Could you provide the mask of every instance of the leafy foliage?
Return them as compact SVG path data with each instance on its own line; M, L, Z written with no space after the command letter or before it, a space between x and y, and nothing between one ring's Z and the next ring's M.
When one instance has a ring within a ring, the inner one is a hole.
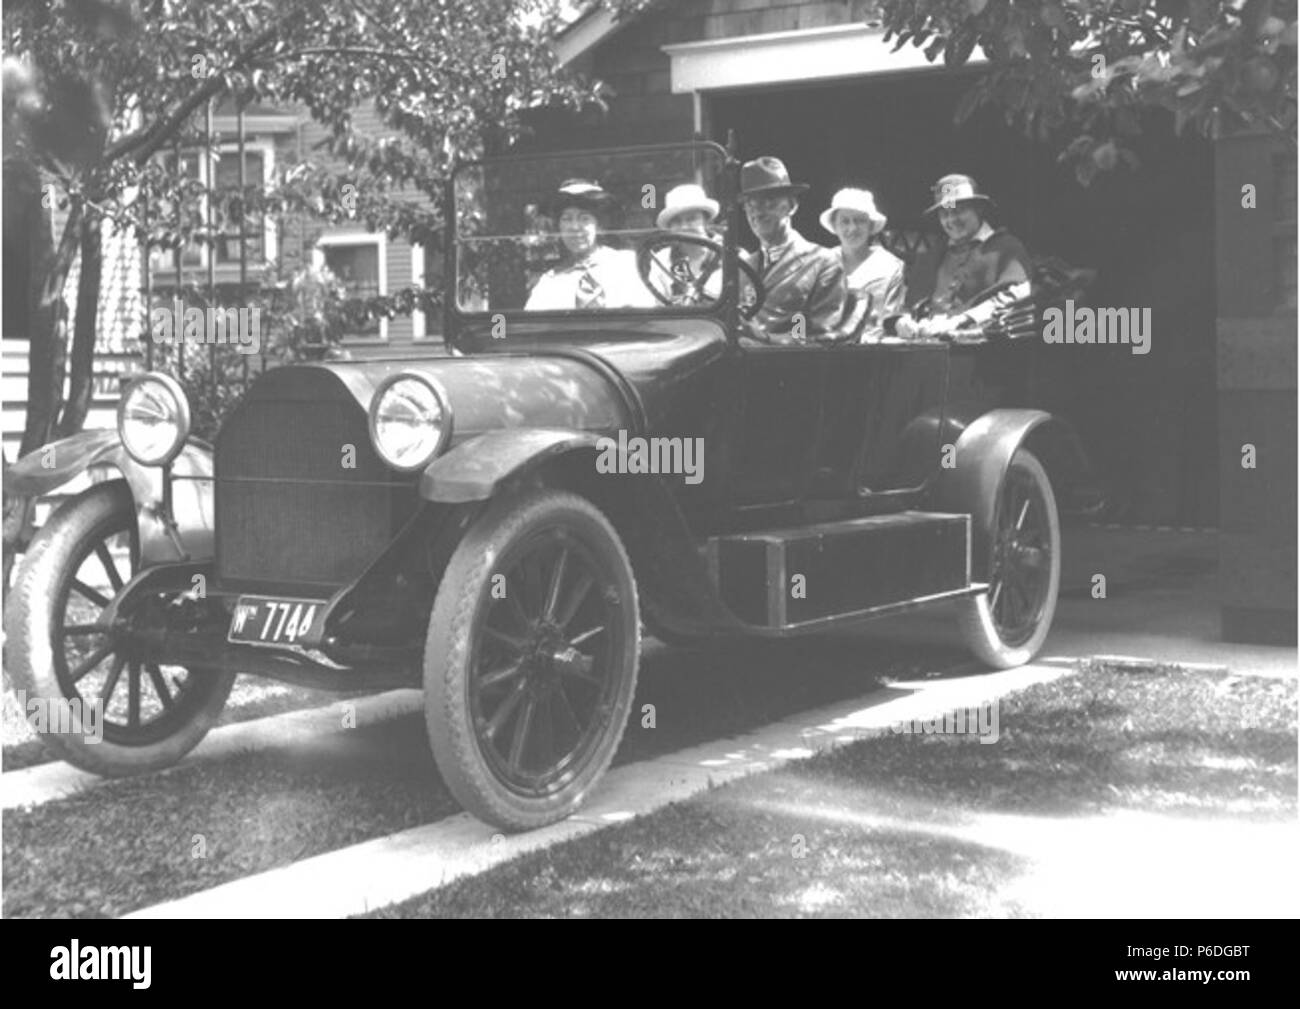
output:
M1086 185L1098 172L1137 162L1130 143L1143 131L1143 112L1154 107L1171 112L1176 129L1212 136L1243 128L1268 130L1294 145L1296 134L1296 0L880 0L883 21L896 50L909 43L923 49L928 59L956 67L965 64L980 47L991 63L990 70L966 96L957 113L960 122L984 105L998 108L1035 138L1064 143L1062 159L1072 161L1080 181Z
M486 143L502 143L520 132L520 111L538 103L578 104L593 97L587 84L560 69L545 42L557 13L549 0L434 0L430 3L381 5L369 0L148 0L136 3L101 0L20 0L5 7L6 81L6 113L17 128L13 153L28 158L94 220L106 218L131 227L154 248L216 241L197 211L198 182L155 155L199 141L200 112L211 99L305 109L329 131L323 148L307 162L286 166L271 187L223 192L217 215L298 212L332 224L349 219L395 236L426 238L440 229L443 184L454 157L480 154ZM372 102L389 131L379 136L354 129L353 110ZM427 207L398 195L411 187L429 197ZM191 207L178 228L171 206Z
M1171 113L1177 131L1212 136L1244 128L1269 130L1294 147L1296 140L1297 0L877 0L867 21L883 25L896 51L909 44L922 49L929 61L960 68L982 51L990 68L968 91L956 112L959 123L981 108L992 106L1039 141L1059 144L1083 185L1099 172L1137 163L1133 142L1143 131L1150 109ZM605 0L605 5L624 20L673 0Z
M31 362L23 452L80 429L89 406L96 328L99 227L106 219L133 233L150 249L176 250L219 241L198 210L199 185L168 152L204 142L198 123L211 103L303 108L325 128L327 140L300 165L286 165L273 183L215 193L217 217L224 222L252 214L298 212L327 223L352 220L372 230L426 241L441 229L443 184L456 156L476 156L488 145L507 143L522 130L520 112L539 103L576 107L598 96L590 84L560 67L548 46L563 0L439 0L394 4L370 0L5 0L3 86L6 253L33 264L34 280L22 297ZM421 298L430 309L437 300L428 292L412 288L367 301L361 310L372 316L407 312ZM31 502L6 502L5 569L30 526ZM71 328L64 312L64 290L78 250L83 253L82 296ZM353 111L372 103L386 130L378 136L354 128ZM47 237L55 209L66 211L62 233L51 246ZM227 380L221 364L207 388ZM223 407L220 391L213 394L213 411ZM21 193L22 213L7 198Z
M230 343L222 345L156 343L153 349L153 365L177 376L189 397L194 435L212 442L225 416L244 398L251 376L276 365L343 357L342 338L348 327L373 310L368 304L348 303L345 287L326 266L301 268L289 276L269 276L261 286L258 353L249 353ZM207 289L199 284L181 289L184 304L205 310L209 306Z

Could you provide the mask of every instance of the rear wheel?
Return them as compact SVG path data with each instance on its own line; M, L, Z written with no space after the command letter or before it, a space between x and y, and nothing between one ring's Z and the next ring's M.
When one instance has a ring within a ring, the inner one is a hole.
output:
M466 534L450 561L435 600L424 652L426 722L436 762L448 787L466 809L483 820L509 830L532 829L561 819L577 808L610 765L623 733L635 692L639 646L638 602L631 566L618 535L604 515L586 499L563 491L535 490L493 504Z
M1054 495L1046 472L1033 454L1021 448L1014 454L999 491L993 526L988 532L990 555L989 591L964 602L959 619L965 642L980 660L998 669L1027 664L1041 648L1048 635L1058 599L1060 572L1060 527Z
M16 689L25 691L26 715L52 753L78 767L101 775L118 776L154 770L176 763L203 738L222 711L236 674L232 671L190 669L151 662L122 636L98 626L100 613L138 570L139 551L133 499L126 482L120 480L97 485L63 505L37 534L23 559L6 613L6 659ZM75 712L84 731L67 731L70 718ZM102 718L90 713L102 703Z

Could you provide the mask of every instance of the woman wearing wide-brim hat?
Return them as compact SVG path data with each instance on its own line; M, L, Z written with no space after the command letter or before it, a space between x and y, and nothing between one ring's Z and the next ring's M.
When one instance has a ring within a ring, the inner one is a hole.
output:
M899 315L904 308L904 263L880 244L879 237L887 222L887 217L877 208L873 192L859 188L844 188L835 193L830 206L818 217L821 226L840 240L839 253L844 271L845 307L839 328L846 333L858 333L859 342L877 342L883 335L882 319Z
M721 296L722 280L721 263L718 254L704 246L683 242L668 248L666 262L662 254L657 254L658 268L650 272L650 281L669 305L695 304L700 300L716 300ZM708 196L703 187L695 183L684 183L669 190L655 222L659 229L720 241L709 232L720 211L720 203Z
M542 211L554 219L565 261L541 276L530 293L525 308L532 310L587 309L654 306L654 299L639 277L633 252L613 249L601 243L600 236L617 204L613 196L597 183L586 179L567 179L542 204Z
M964 326L987 322L1003 302L1030 294L1030 256L1021 241L1005 230L992 227L987 218L994 205L992 198L983 192L971 175L951 174L938 179L933 188L934 203L925 212L937 218L947 241L919 257L909 281L907 296L914 311L898 321L897 332L904 336L942 335ZM996 300L983 300L988 291L1002 286L1005 293ZM924 303L927 317L917 320L917 305Z

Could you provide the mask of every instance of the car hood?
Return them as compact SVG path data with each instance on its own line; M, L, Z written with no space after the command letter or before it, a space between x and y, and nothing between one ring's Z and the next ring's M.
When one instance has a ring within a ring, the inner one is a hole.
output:
M405 370L429 375L446 391L453 416L453 445L485 432L506 427L555 427L602 432L656 430L672 414L691 379L726 353L727 345L721 326L706 320L658 320L613 332L592 328L576 335L568 330L561 341L550 335L554 322L531 333L520 323L521 332L499 348L491 346L467 356L429 356L353 362L330 362L276 369L258 384L260 393L274 395L275 373L309 369L327 371L343 384L363 409L368 411L375 391L386 377Z

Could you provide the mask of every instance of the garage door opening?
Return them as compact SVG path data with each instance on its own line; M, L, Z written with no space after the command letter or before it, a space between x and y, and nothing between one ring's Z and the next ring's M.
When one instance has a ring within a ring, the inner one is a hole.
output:
M794 224L810 240L835 245L816 220L836 189L849 184L870 187L894 226L921 227L933 180L949 172L971 173L998 202L997 221L1017 234L1035 254L1050 254L1099 271L1088 300L1098 306L1151 309L1152 336L1149 354L1134 354L1128 346L1040 346L1041 406L1074 422L1109 488L1110 518L1123 522L1205 526L1217 524L1213 171L1212 148L1204 141L1175 137L1169 122L1153 114L1138 148L1143 165L1102 174L1086 189L1056 157L1057 144L1033 142L991 110L982 111L959 127L953 114L974 74L923 71L842 82L708 93L704 99L705 128L720 143L734 129L742 158L768 154L783 158L795 180L811 184Z

